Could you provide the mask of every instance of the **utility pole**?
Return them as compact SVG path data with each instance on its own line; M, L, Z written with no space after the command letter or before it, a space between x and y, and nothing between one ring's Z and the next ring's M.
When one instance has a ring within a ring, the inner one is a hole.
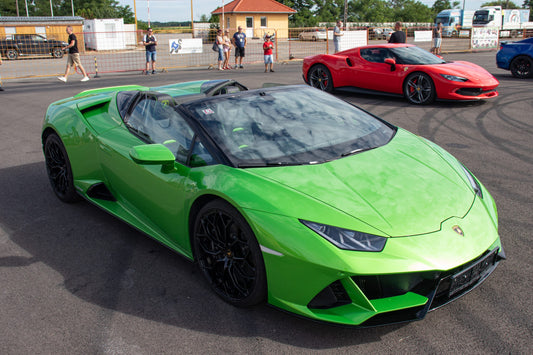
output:
M344 24L346 30L347 28L347 14L348 0L345 0L344 3Z
M194 26L193 9L193 0L191 0L191 26L192 38L194 38Z

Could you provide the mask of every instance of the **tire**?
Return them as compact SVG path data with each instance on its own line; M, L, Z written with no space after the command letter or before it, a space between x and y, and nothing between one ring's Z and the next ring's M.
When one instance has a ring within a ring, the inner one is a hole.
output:
M8 60L14 60L18 59L19 55L18 51L14 49L7 49L5 53L5 57L6 56Z
M317 88L323 91L329 92L333 91L333 85L332 76L329 70L326 66L321 64L317 64L312 67L309 71L307 77L310 86Z
M259 245L250 227L242 215L234 208L223 200L214 200L202 207L196 217L192 240L194 256L197 263L204 276L216 294L225 301L236 306L243 307L252 306L264 302L267 294L266 277L264 263Z
M426 74L421 72L417 72L409 75L405 81L403 90L405 98L412 104L424 105L432 103L435 99L435 87L433 82L431 78Z
M515 58L511 61L510 68L511 73L514 77L523 79L532 76L532 72L533 60L529 57L525 55L520 55Z
M302 35L299 35L299 40L301 41L305 40L304 39Z
M51 186L56 196L62 201L68 203L79 201L81 198L77 193L74 186L72 170L68 156L64 146L60 138L54 133L46 137L44 144L44 149L45 161L47 172Z
M52 53L51 53L54 58L58 59L63 58L64 54L64 52L60 49L62 48L53 48Z

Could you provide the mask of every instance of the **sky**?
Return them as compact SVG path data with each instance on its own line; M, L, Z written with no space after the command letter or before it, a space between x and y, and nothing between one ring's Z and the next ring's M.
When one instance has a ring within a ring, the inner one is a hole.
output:
M141 0L135 0L137 15L137 19L145 21L156 21L163 22L176 21L180 22L185 21L190 21L191 17L191 2L192 4L194 21L199 21L202 14L209 18L211 12L224 3L227 4L233 0ZM480 7L482 3L486 2L491 0L464 0L466 10L474 10ZM129 5L132 10L134 9L134 0L117 0L122 6ZM432 6L435 0L418 0L422 3L428 6ZM521 0L515 0L515 3L521 3ZM462 8L463 0L459 0Z

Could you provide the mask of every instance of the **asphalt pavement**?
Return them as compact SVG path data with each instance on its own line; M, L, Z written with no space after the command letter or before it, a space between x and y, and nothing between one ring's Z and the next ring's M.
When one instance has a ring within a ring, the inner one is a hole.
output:
M217 298L192 264L149 238L86 202L65 205L54 196L46 175L40 139L41 124L49 103L90 88L137 83L155 86L190 80L232 78L251 88L261 87L265 83L302 84L301 61L275 66L276 73L263 73L264 65L246 66L244 70L220 71L201 69L178 70L147 76L132 73L105 75L82 84L80 75L72 75L66 84L52 77L5 82L0 96L0 354L138 354L277 353L446 354L531 354L533 341L532 281L533 277L531 231L533 227L533 79L519 80L495 66L495 52L444 55L446 60L469 60L486 68L500 80L499 98L473 103L440 102L427 106L413 106L401 98L342 93L336 95L442 146L464 163L490 191L499 209L499 230L507 258L483 284L462 298L428 314L423 321L365 329L345 328L299 318L265 305L247 309L234 308Z

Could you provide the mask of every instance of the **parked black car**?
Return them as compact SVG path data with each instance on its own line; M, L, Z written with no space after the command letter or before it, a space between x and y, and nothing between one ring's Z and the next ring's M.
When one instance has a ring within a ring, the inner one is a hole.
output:
M67 42L52 39L48 39L38 34L14 34L11 39L0 40L0 53L8 59L11 60L15 60L21 56L44 55L49 54L56 58L62 58L64 54L63 47L67 46Z

